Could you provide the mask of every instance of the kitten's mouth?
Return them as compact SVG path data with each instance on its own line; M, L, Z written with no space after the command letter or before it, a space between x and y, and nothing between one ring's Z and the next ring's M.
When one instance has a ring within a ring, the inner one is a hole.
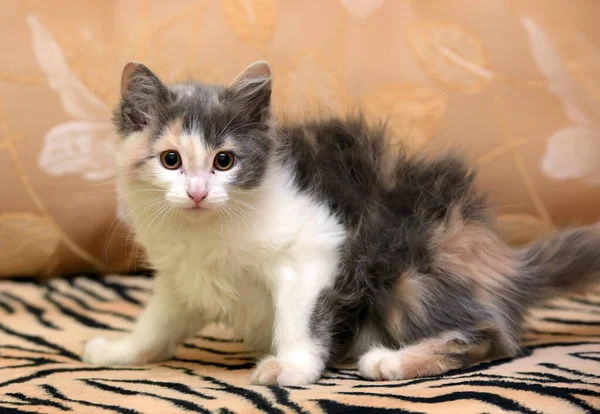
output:
M213 209L210 208L205 206L195 205L197 206L186 207L182 208L182 210L186 216L191 217L201 217L210 214Z
M196 206L188 207L184 208L184 210L192 213L198 213L207 211L208 209L204 207L197 205Z

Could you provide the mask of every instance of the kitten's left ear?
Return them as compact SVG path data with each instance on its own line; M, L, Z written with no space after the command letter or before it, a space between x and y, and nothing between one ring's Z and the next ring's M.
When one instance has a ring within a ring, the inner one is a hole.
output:
M234 93L234 100L243 105L247 109L250 116L257 117L262 121L269 113L272 83L272 78L270 65L264 61L257 61L244 69L231 84L229 88Z

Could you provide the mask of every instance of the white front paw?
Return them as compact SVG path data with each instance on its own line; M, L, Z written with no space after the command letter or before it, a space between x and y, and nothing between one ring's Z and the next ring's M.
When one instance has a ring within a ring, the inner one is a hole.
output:
M106 361L108 361L108 357L111 353L110 346L110 342L106 339L102 337L97 337L86 342L83 350L82 361L88 364L97 365L111 365Z
M291 360L271 356L261 361L257 366L251 378L251 382L255 384L262 385L299 386L314 383L320 378L323 368L321 361L317 359L305 364L301 364Z
M106 366L115 365L132 365L140 362L138 357L132 352L127 345L127 343L121 340L110 341L102 337L97 337L86 342L84 346L82 358L83 362L94 365Z

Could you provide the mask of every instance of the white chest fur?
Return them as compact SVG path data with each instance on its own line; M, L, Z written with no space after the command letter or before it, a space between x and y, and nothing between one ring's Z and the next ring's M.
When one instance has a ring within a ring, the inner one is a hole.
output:
M145 247L150 261L157 271L169 279L175 296L186 306L208 322L219 321L232 326L241 339L256 348L265 349L272 344L272 327L278 312L285 312L277 302L277 297L281 292L293 296L313 296L332 283L335 273L328 269L327 274L312 272L297 273L293 270L299 265L310 268L311 260L326 262L328 268L336 269L338 261L338 250L345 238L344 229L326 207L307 196L296 193L290 179L279 176L266 187L274 190L265 193L255 204L236 217L208 225L204 222L185 222L180 219L164 220L154 226L142 225L148 222L148 217L139 214L132 216L137 241ZM129 207L144 202L148 192L134 192L127 188L133 195L126 200Z
M198 313L198 317L208 322L222 322L233 327L237 335L250 345L262 349L268 348L271 343L271 329L273 318L272 282L270 278L264 277L270 273L269 264L257 257L250 260L249 252L229 246L223 246L219 243L204 243L206 239L199 235L194 236L186 234L179 234L178 240L170 243L155 245L148 249L149 256L157 270L169 278L175 294L186 307Z

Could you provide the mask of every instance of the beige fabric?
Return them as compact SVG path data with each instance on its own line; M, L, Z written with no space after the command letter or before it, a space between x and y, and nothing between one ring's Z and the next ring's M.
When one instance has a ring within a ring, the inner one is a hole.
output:
M600 201L600 29L597 24L600 2L587 0L503 0L487 1L453 0L337 0L300 2L291 0L192 0L34 1L6 0L2 1L0 48L0 153L2 184L0 203L0 275L19 273L55 274L78 271L124 270L136 262L125 242L128 232L115 218L112 159L115 137L109 123L110 107L116 103L120 70L126 60L142 60L168 81L194 76L206 81L229 82L242 67L259 58L271 61L275 75L274 102L278 111L297 116L317 106L339 112L362 103L372 117L389 117L392 130L415 148L436 151L450 147L460 148L481 171L480 184L499 211L501 224L509 240L522 243L559 225L597 221Z

